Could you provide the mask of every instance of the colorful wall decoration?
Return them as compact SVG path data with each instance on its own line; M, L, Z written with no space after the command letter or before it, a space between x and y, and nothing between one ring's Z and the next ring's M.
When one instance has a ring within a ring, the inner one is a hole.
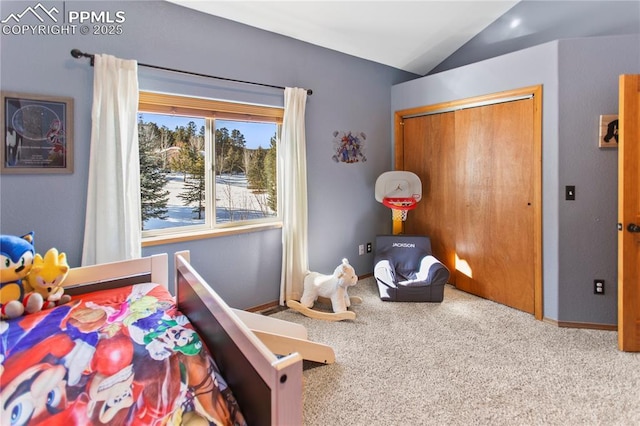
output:
M364 162L366 161L366 157L364 154L364 148L366 137L365 132L339 131L334 131L333 134L334 154L332 159L337 162L351 163Z

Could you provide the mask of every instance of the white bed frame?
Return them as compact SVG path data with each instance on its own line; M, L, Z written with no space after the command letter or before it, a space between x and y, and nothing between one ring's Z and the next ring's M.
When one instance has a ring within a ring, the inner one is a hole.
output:
M295 349L299 348L311 358L326 358L323 362L333 362L333 351L328 347L308 341L304 327L283 321L230 308L189 263L189 251L175 253L175 270L176 298L179 310L188 317L214 356L217 364L232 390L249 425L302 425L302 376L303 356ZM99 289L113 288L143 282L154 282L168 287L168 254L160 254L139 259L71 269L65 281L65 291L70 294L79 294ZM274 353L285 354L279 358Z

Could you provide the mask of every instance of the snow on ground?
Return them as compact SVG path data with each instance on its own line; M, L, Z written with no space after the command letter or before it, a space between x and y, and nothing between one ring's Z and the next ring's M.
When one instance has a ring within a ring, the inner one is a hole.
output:
M226 175L216 176L215 192L216 196L216 222L220 223L266 217L265 211L271 213L267 206L267 194L255 194L247 188L247 177L243 174L237 175ZM169 191L169 195L167 219L150 219L144 223L144 230L204 224L204 213L202 219L197 219L197 214L192 211L194 204L185 207L182 200L178 196L184 187L183 174L173 173L167 176L168 181L165 189Z

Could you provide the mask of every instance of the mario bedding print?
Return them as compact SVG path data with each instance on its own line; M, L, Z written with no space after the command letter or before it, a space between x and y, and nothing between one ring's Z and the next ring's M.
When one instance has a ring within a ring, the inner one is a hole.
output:
M177 310L172 297L164 287L154 284L140 284L129 287L96 292L80 296L67 304L0 323L0 421L7 426L45 423L49 425L150 425L199 424L232 425L245 423L231 392L218 371L216 365L186 317Z

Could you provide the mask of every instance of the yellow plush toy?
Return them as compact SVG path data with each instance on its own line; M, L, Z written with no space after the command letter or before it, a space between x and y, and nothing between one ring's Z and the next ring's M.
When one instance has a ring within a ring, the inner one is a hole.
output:
M32 290L40 294L44 300L43 308L50 308L70 301L70 296L64 294L62 283L68 274L69 268L67 262L65 253L58 253L57 248L51 248L45 254L44 258L39 254L35 255L32 268L27 278L28 283Z

